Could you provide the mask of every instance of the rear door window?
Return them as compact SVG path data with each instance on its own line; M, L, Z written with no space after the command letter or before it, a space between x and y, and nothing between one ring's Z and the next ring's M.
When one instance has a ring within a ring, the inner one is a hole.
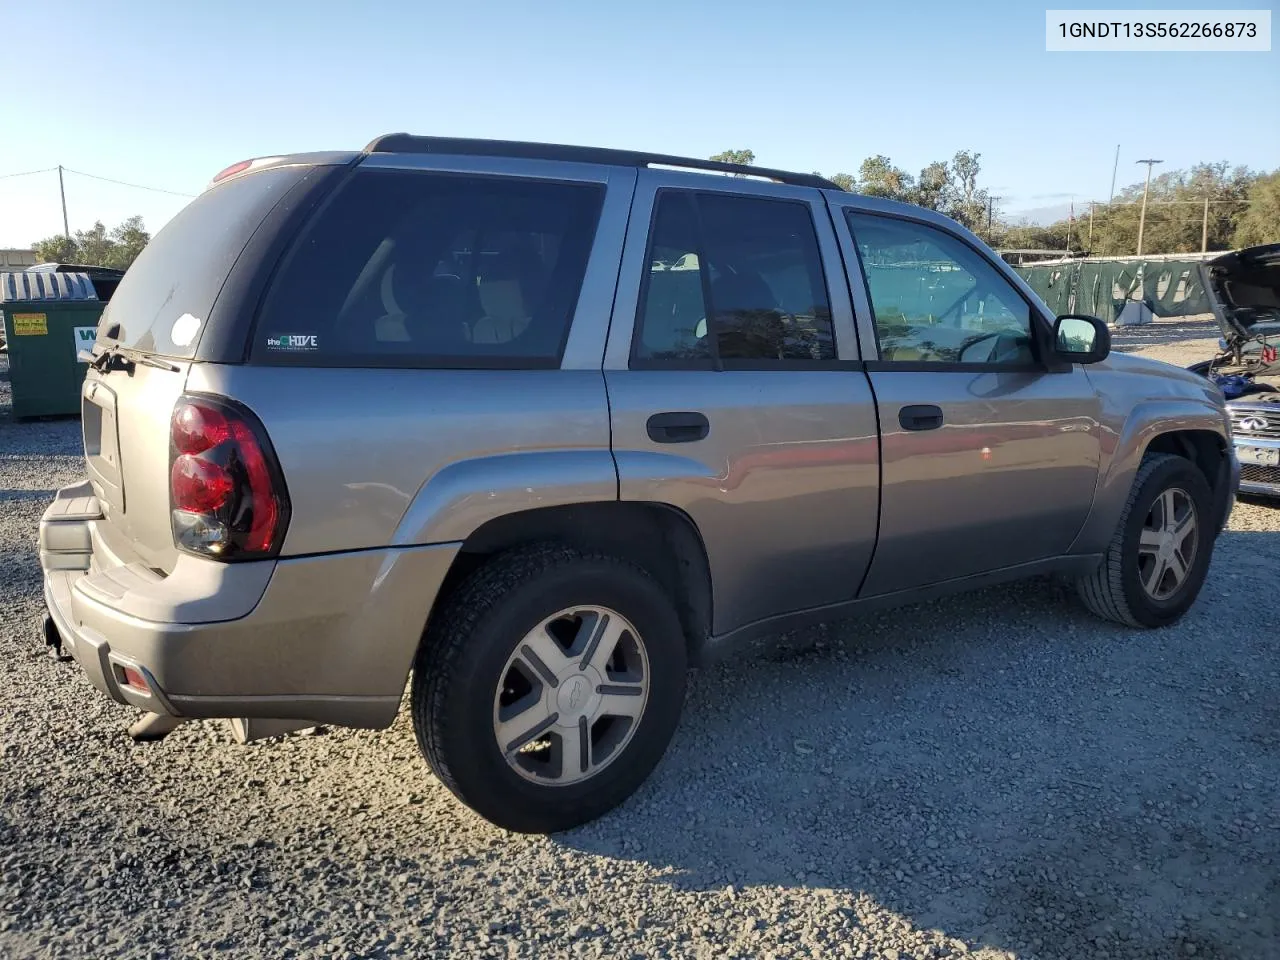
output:
M358 172L315 217L284 262L259 317L252 356L259 362L326 366L453 367L558 367L578 298L603 199L604 185L405 171L367 170Z
M719 193L664 190L658 194L633 359L640 366L687 365L728 368L766 368L781 362L834 360L835 345L824 271L809 206L805 203Z
M180 358L193 357L214 303L239 255L269 212L310 169L304 166L288 165L232 179L209 189L186 206L149 242L119 282L99 322L99 339L144 352ZM105 336L119 325L114 337Z

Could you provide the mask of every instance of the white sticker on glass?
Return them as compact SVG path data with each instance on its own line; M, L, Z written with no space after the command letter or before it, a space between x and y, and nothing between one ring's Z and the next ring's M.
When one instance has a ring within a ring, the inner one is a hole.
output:
M171 341L175 346L182 347L189 346L195 337L201 323L200 319L189 313L184 313L173 325L170 336Z

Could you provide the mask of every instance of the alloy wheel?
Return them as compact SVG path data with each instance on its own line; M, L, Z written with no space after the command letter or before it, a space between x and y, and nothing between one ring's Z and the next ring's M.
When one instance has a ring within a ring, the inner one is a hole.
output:
M643 640L631 622L614 610L597 605L564 609L536 625L516 646L501 673L494 699L493 726L496 743L509 766L523 778L544 785L568 785L592 778L621 754L637 730L649 696L649 665Z
M1194 504L1186 491L1180 488L1172 487L1163 491L1151 505L1141 531L1138 552L1139 579L1146 593L1154 600L1163 601L1173 596L1186 581L1199 546L1198 527Z

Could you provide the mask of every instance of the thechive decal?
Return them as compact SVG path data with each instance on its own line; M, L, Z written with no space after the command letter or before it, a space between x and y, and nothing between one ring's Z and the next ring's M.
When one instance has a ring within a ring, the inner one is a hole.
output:
M318 349L318 337L314 334L287 334L276 336L267 336L266 345L268 350L295 352L310 352Z

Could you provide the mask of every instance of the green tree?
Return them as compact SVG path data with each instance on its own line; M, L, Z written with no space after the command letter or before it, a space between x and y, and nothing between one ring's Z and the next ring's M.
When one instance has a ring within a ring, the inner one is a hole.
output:
M88 231L76 231L75 240L78 255L77 262L97 266L111 266L113 258L115 244L101 221L96 221Z
M941 210L952 187L952 175L948 163L940 161L935 161L922 169L916 183L916 188L910 200L918 205L933 210Z
M859 191L865 195L901 200L910 200L914 186L914 181L910 174L894 165L888 157L881 155L865 158L860 166L858 175Z
M109 231L100 220L88 230L77 231L71 240L61 235L47 238L32 245L40 262L60 262L127 269L150 240L150 234L146 231L141 216L133 216Z
M935 161L924 167L916 179L894 164L889 157L879 155L867 158L860 166L857 188L862 194L905 201L944 213L981 235L985 234L990 199L988 190L977 185L981 169L979 153L961 150L949 161Z
M1064 250L1066 246L1066 233L1067 221L1063 220L1056 223L1045 226L1022 222L1011 225L994 225L994 235L991 239L997 241L999 247L1017 249L1035 249Z
M753 165L755 158L754 152L749 149L730 149L711 156L709 159L713 161L743 165Z
M125 270L136 259L150 240L150 234L146 231L141 216L134 215L112 230L111 235L115 245L112 255L113 262L108 264Z
M1250 203L1235 219L1234 246L1241 247L1267 243L1280 242L1280 169L1269 174L1258 176L1250 186L1246 198Z
M981 168L980 162L981 154L962 150L956 153L951 163L951 179L942 211L970 229L980 233L984 232L989 210L989 191L985 188L979 188L977 183Z
M833 183L839 188L847 192L856 192L856 178L849 174L845 173L839 173L828 176L816 170L812 174L817 177L823 177Z
M78 254L74 239L69 238L63 235L56 235L34 243L33 246L38 262L76 262Z

